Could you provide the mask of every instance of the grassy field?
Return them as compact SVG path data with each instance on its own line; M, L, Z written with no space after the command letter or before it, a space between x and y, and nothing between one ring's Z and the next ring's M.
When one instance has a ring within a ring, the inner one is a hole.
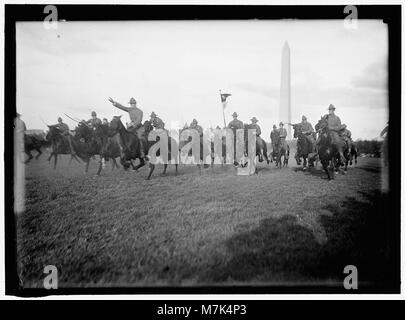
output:
M59 271L59 287L99 286L201 285L313 283L317 281L324 283L341 283L344 277L343 270L349 263L358 267L360 282L385 282L390 275L390 247L387 241L389 204L381 191L381 169L380 158L360 158L357 166L350 167L347 175L337 175L335 181L326 181L320 166L311 173L304 172L291 161L289 168L277 169L273 165L260 164L258 175L252 176L236 176L233 166L203 170L200 176L196 167L180 166L178 176L174 176L174 166L169 167L167 177L158 176L162 170L159 166L150 181L144 181L148 171L146 167L137 172L111 171L110 161L100 177L95 177L97 163L93 160L88 174L84 174L84 164L68 163L69 157L65 155L55 170L47 163L45 153L38 161L33 160L26 168L26 211L17 217L17 241L19 273L24 287L41 287L44 279L43 269L45 265L55 265Z

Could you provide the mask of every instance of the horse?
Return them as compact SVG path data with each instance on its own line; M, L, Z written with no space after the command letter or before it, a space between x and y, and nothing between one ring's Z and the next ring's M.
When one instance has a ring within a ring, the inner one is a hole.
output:
M303 160L303 170L307 170L307 158L310 167L313 166L313 161L309 161L315 158L311 155L313 146L311 144L302 132L302 128L301 124L297 123L299 124L293 124L294 133L292 137L297 138L297 151L295 154L295 158L298 165L301 165L301 157Z
M54 169L56 169L57 161L57 156L62 155L71 154L71 159L73 158L80 163L80 162L76 155L72 155L72 151L70 148L69 142L67 137L63 135L57 125L48 125L49 130L46 136L46 140L51 144L52 148L51 154L48 158L49 163L54 156ZM72 143L74 150L75 148L74 142L72 138Z
M288 164L289 155L290 149L287 143L281 139L278 132L274 135L274 146L275 150L273 150L273 153L275 157L276 167L280 168L283 166L287 166ZM284 157L283 164L281 163L281 159L282 155Z
M316 125L315 129L319 134L319 138L318 155L324 170L327 174L329 180L334 179L334 173L335 169L338 169L341 165L345 165L345 170L347 170L347 164L349 160L347 151L347 147L345 150L347 156L344 156L344 163L341 163L340 159L340 155L339 151L338 146L332 143L332 139L330 135L327 123L327 115L321 118Z
M126 171L131 164L134 171L136 171L145 165L145 161L141 154L141 147L142 139L147 142L144 145L145 153L146 155L152 145L159 141L159 137L156 141L148 141L147 138L153 127L149 121L145 121L143 126L144 132L142 135L134 131L127 130L121 121L121 116L114 116L110 123L110 135L120 134L119 135L121 154L121 163ZM171 148L179 148L176 142L173 138L169 138L168 146L169 154L169 159L171 159ZM146 180L149 180L155 168L155 164L149 162L149 172ZM136 166L134 166L131 160L135 160L140 159L140 163ZM162 174L165 176L168 164L164 164L164 169ZM178 164L175 164L176 170L176 176L178 172ZM156 155L160 155L160 150L158 150Z
M258 157L259 161L259 162L263 162L263 156L266 160L267 164L271 163L270 162L270 161L267 154L267 144L265 140L259 136L256 136L256 156ZM246 152L248 147L248 145L247 147L248 135L248 130L251 129L251 125L245 123L244 128L244 132L245 146Z
M204 143L204 136L202 135L203 136L199 136L199 152L200 154L198 159L196 155L193 155L193 151L194 150L190 149L187 154L187 157L193 157L195 162L196 163L199 170L200 175L201 173L201 164L203 164L205 168L209 167L209 164L204 163L204 154L208 154L210 150L209 151L209 147L211 150L211 165L213 168L214 158L212 156L214 153L214 143L211 141L208 148L206 143ZM187 144L192 141L192 137L190 135L187 140L181 140L179 143L179 150L181 151L183 147ZM190 130L193 128L187 127L183 127L185 128L179 130L179 138L181 134L181 133L185 131L186 130Z
M86 123L79 123L75 130L76 133L74 139L80 146L76 152L85 161L86 165L85 173L88 169L91 157L98 155L100 156L99 167L96 174L100 175L103 165L103 160L109 160L110 157L113 161L112 170L116 167L119 168L115 158L120 156L120 150L117 142L110 138L109 137L108 126L104 125L98 125L91 129Z
M35 158L37 160L40 156L42 153L41 148L49 145L49 142L45 140L37 135L33 134L33 135L24 134L24 150L27 155L28 155L28 158L25 162L26 165L32 158L33 160L33 156L31 152L33 150L37 151L37 154Z

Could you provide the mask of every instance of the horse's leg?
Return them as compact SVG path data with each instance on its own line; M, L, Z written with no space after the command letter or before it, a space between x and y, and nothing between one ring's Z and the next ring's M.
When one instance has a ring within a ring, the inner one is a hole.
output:
M331 177L328 166L328 162L324 160L322 160L321 163L323 168L327 175L328 180L331 180Z
M47 160L48 160L49 163L51 159L54 155L54 152L52 151L50 155Z
M102 168L102 157L99 162L99 167L97 172L96 175L100 175Z
M297 163L297 165L301 165L301 160L299 155L297 151L295 154L295 158Z
M133 167L136 172L137 170L145 165L145 162L143 158L142 159L141 157L140 162L137 166ZM131 163L132 165L132 162Z
M307 160L305 156L303 156L303 170L306 170L307 168Z
M88 171L90 161L90 157L89 157L86 162L85 172L87 173Z
M29 158L23 162L26 164L33 158L33 157L30 151L26 150L25 151L25 152L28 156Z
M177 177L178 171L178 164L175 164L175 174Z
M155 165L151 163L149 163L149 173L146 179L146 180L150 180L152 174L155 168Z
M55 160L54 158L54 171L56 168L57 163L57 159L58 155L56 153L54 156Z
M35 156L36 161L40 156L42 153L41 149L39 148L40 149L36 149L36 150L38 153L36 157Z
M166 171L168 166L169 165L165 163L164 166L164 168L162 174L164 177L166 175Z

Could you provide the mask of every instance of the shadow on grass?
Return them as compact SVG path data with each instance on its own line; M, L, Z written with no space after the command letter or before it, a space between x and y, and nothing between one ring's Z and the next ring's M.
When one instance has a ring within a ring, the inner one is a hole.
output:
M364 166L362 167L358 167L358 169L373 173L380 173L381 171L381 167Z
M366 201L360 201L349 196L341 203L334 205L329 205L322 208L324 215L319 215L317 219L326 234L326 242L322 244L317 241L312 230L300 224L295 216L289 215L278 218L265 218L256 229L240 232L228 240L225 244L231 257L222 269L210 270L207 275L210 280L219 282L232 280L239 281L279 282L322 281L328 280L343 281L344 277L343 270L346 265L354 265L358 268L359 280L378 286L396 283L398 266L392 240L389 234L389 203L387 198L378 191L362 194Z

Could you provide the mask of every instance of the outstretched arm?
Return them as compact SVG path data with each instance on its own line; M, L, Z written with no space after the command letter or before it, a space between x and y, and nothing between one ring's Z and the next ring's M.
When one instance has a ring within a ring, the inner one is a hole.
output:
M110 97L108 100L114 105L112 106L114 106L124 111L129 112L129 108L126 107L115 101Z

